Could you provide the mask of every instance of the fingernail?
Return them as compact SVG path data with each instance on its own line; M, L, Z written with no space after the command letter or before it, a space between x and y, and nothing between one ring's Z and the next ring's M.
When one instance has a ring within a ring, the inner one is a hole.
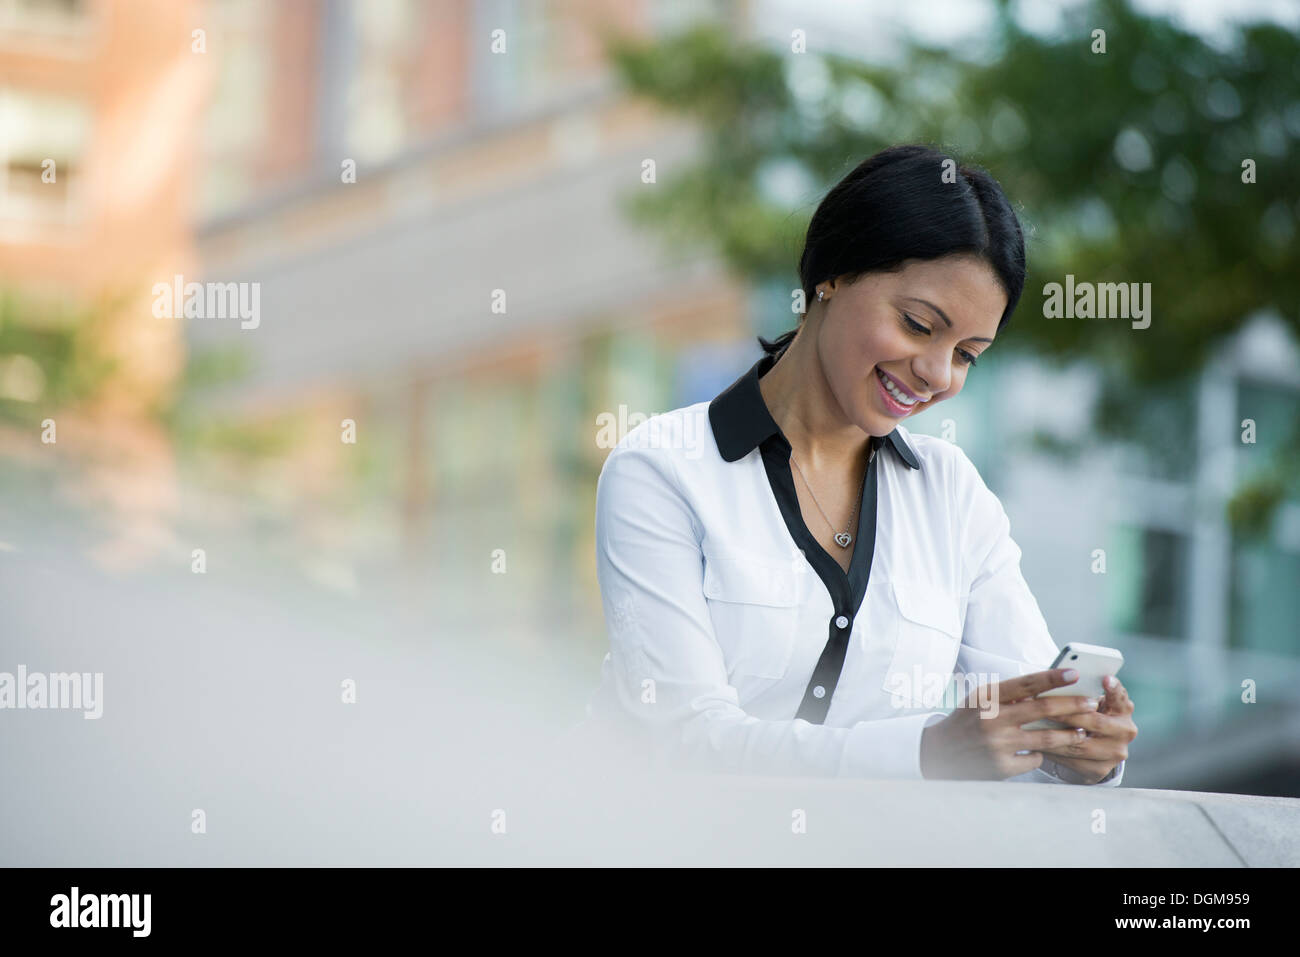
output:
M1076 680L1078 677L1078 672L1073 669L1065 669L1064 676L1067 682Z
M1109 689L1113 686L1115 679L1111 676L1105 676L1103 679L1103 683L1105 688Z
M1087 698L1086 701L1086 706L1091 709L1096 709L1099 703L1099 699L1095 698Z

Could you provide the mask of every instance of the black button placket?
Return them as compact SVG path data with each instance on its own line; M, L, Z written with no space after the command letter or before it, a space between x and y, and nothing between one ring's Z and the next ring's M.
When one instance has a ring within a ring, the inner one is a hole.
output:
M871 443L876 452L869 461L862 492L854 550L848 574L811 534L802 516L789 462L790 444L779 432L763 443L761 451L766 471L784 521L791 535L827 589L832 599L833 611L828 624L828 639L808 684L796 716L816 724L823 724L830 707L847 652L854 619L865 596L874 552L878 487L877 468L882 440L872 436Z

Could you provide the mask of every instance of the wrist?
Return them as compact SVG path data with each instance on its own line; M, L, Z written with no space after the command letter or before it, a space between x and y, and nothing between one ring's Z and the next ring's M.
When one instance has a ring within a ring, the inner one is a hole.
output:
M1053 758L1045 754L1040 769L1067 783L1079 785L1091 785L1103 783L1115 775L1116 765L1099 777L1079 771L1067 763L1067 759Z

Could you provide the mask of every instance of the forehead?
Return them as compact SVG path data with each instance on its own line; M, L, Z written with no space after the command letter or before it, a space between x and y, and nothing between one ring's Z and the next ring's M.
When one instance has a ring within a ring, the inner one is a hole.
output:
M971 292L980 292L987 296L1002 294L1000 283L991 265L981 258L968 254L960 254L933 260L908 260L896 272L881 274L892 279L894 287L923 288L937 296L944 295L946 290L957 286Z

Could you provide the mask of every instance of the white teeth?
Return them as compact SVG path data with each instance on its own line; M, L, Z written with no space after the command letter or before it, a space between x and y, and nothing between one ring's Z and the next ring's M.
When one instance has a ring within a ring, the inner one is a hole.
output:
M900 390L882 373L878 371L878 377L884 385L889 394L902 404L909 406L916 404L918 400L909 396Z

